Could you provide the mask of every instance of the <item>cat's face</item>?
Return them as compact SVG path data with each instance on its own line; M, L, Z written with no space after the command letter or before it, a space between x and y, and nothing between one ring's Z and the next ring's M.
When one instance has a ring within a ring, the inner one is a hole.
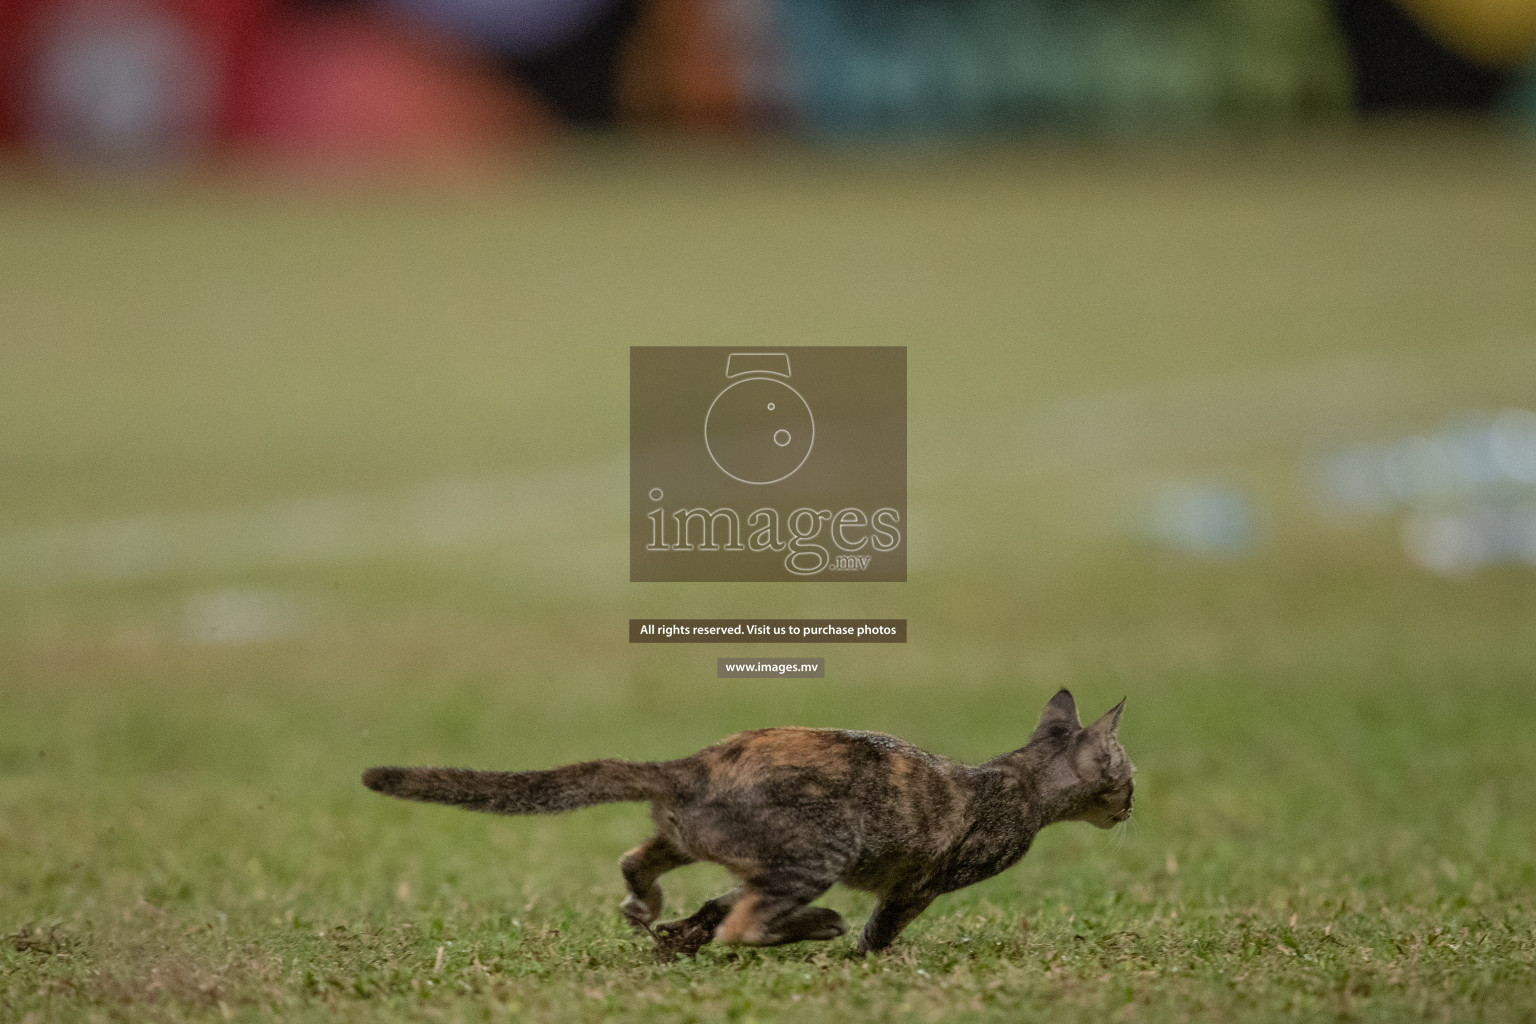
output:
M1132 812L1135 769L1118 739L1117 732L1124 700L1087 728L1080 725L1071 694L1063 689L1046 706L1034 738L1046 740L1056 745L1057 755L1055 771L1060 773L1055 784L1071 794L1067 819L1085 821L1107 830L1130 819Z
M1130 819L1132 813L1135 769L1113 732L1095 734L1096 723L1080 734L1075 760L1079 775L1085 784L1085 804L1078 818L1101 828L1109 829ZM1118 707L1115 713L1118 720Z

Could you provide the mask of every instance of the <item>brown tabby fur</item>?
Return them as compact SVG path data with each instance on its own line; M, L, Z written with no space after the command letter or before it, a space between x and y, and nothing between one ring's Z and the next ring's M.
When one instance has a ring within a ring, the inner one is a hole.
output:
M878 895L878 904L857 942L860 954L884 948L936 897L999 873L1021 859L1041 827L1075 819L1107 829L1131 817L1134 769L1115 735L1124 701L1086 729L1080 725L1072 695L1063 689L1047 704L1027 745L974 767L942 758L889 735L832 729L782 728L741 732L686 758L665 762L591 761L545 771L482 772L453 768L369 768L362 777L368 788L399 797L509 814L550 813L615 801L649 801L658 833L620 858L628 893L621 910L632 924L655 935L659 955L692 954L709 941L759 946L835 938L847 929L838 913L810 904L837 882ZM742 883L687 918L652 926L664 906L658 876L698 860L721 864Z

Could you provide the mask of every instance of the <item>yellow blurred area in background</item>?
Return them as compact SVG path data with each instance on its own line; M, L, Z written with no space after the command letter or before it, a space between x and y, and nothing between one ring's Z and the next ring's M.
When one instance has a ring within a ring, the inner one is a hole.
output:
M1510 67L1523 63L1536 54L1536 0L1399 0L1408 11L1444 43L1467 57L1493 66Z

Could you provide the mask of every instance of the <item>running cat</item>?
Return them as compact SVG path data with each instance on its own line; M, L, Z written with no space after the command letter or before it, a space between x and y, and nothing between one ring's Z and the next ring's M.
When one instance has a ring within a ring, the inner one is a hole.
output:
M1116 737L1124 700L1087 728L1080 724L1072 694L1062 689L1047 704L1026 746L975 766L944 759L887 734L832 729L780 728L741 732L686 758L663 762L596 760L543 771L485 772L454 768L370 767L362 777L367 788L394 796L507 814L552 813L609 802L648 801L658 833L620 858L628 893L620 908L629 922L657 938L659 956L691 955L712 939L728 944L768 946L806 940L829 940L844 933L847 924L836 911L810 904L836 883L877 894L878 902L856 945L861 954L884 948L938 896L995 875L1021 859L1041 827L1073 819L1109 829L1131 817L1134 768ZM658 876L698 860L721 864L741 881L734 890L706 902L692 917L652 926L664 906Z

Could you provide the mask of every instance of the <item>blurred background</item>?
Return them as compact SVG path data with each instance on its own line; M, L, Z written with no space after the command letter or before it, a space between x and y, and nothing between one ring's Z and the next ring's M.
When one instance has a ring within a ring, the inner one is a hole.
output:
M0 144L51 164L120 170L184 166L235 155L331 168L380 163L444 169L562 129L604 127L856 140L997 139L1041 136L1172 135L1345 119L1352 113L1465 111L1536 120L1536 5L1523 0L821 0L9 0L0 13Z

